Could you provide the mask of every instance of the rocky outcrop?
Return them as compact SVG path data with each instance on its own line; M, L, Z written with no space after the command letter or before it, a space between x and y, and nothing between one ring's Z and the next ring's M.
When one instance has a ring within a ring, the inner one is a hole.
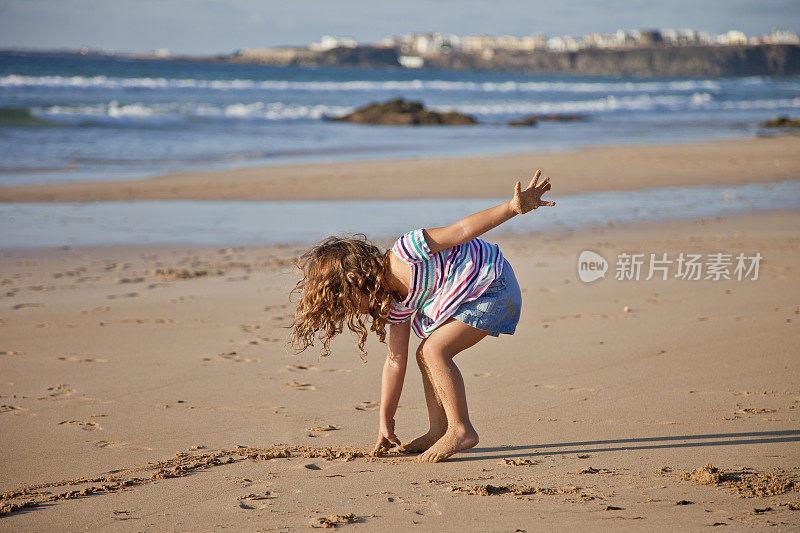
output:
M508 126L523 127L532 127L537 125L539 119L535 115L531 115L517 120L508 121L507 124Z
M530 115L520 119L507 122L507 125L512 126L535 126L540 121L569 122L586 120L587 116L576 114L543 114L539 115Z
M382 103L372 103L368 105L341 117L329 117L329 120L356 123L360 124L405 126L412 125L467 125L478 124L473 117L456 112L450 112L442 113L425 109L421 103L408 101L399 98Z
M796 117L794 120L789 117L781 116L779 117L775 117L771 119L761 123L759 126L763 128L800 128L800 116Z
M426 68L449 68L473 70L495 70L584 75L625 75L654 77L700 77L773 75L783 76L800 74L800 45L745 45L739 46L683 46L679 47L659 46L625 49L589 49L571 52L559 52L537 51L531 52L497 51L490 57L460 52L442 55L436 58L426 59Z
M555 73L581 75L620 75L654 77L700 77L769 75L778 76L800 76L800 44L779 44L774 45L706 46L655 46L624 49L588 49L570 52L553 52L542 50L530 52L497 50L487 54L453 51L424 57L424 68L467 70L512 71L535 73ZM306 48L278 48L258 50L245 50L221 59L238 63L255 63L271 65L340 66L372 68L401 67L398 61L399 51L391 48L361 46L354 48L339 48L323 51L310 50Z
M248 49L240 51L226 59L234 63L261 64L279 66L347 66L365 68L384 68L388 66L400 67L396 50L389 48L382 48L367 46L361 46L353 48L340 47L322 51L291 47L263 49Z

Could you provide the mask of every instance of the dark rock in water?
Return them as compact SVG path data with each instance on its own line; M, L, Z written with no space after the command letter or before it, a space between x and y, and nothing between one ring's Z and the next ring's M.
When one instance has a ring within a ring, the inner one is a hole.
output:
M405 101L401 97L384 103L372 103L342 117L329 118L328 120L377 125L469 125L478 123L473 117L456 112L442 113L426 110L420 102Z
M576 114L542 114L540 115L530 115L521 119L507 122L507 125L512 126L535 126L538 121L558 121L562 122L573 121L579 121L586 120L587 116Z
M794 119L783 116L775 117L760 124L760 127L767 128L800 128L800 115Z
M584 115L574 114L544 114L534 116L540 120L547 121L578 121L587 120L588 117Z
M517 120L507 122L507 126L529 126L529 127L537 125L539 119L534 115L532 115L527 117Z

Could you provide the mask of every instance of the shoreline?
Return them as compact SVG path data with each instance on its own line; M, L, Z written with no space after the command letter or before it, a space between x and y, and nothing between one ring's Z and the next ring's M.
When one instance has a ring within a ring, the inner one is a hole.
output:
M278 243L204 244L187 242L167 243L150 243L78 244L35 246L5 246L0 251L0 260L11 255L24 255L27 259L42 258L67 252L82 253L91 256L97 254L110 254L130 260L149 254L209 254L226 252L232 254L246 251L267 253L281 264L291 264L291 255L300 255L319 240L297 240ZM548 242L587 237L608 232L618 232L624 234L640 232L667 232L674 228L684 229L693 226L705 226L727 222L745 223L749 220L756 221L763 219L800 218L800 207L794 208L772 208L741 211L725 216L692 216L631 222L617 222L607 225L592 224L578 227L567 227L515 232L496 230L487 233L489 241L509 243L519 245L531 237L539 237ZM379 236L372 238L368 235L369 242L388 249L394 241L394 237Z
M353 200L293 201L181 200L154 200L83 203L10 203L0 208L0 247L12 249L73 246L150 244L224 247L311 243L333 234L367 233L372 240L394 237L407 231L409 223L418 227L437 227L503 202L504 198L476 199ZM571 232L671 220L713 219L753 213L800 208L800 179L776 183L715 186L669 187L622 191L604 191L555 196L559 208L538 210L535 214L518 217L489 233L492 238L517 235L529 235Z
M601 145L563 152L531 152L509 155L437 158L414 158L281 164L173 173L152 178L4 186L0 188L0 203L19 202L77 202L163 200L321 200L505 197L510 193L517 178L524 182L538 168L551 177L557 194L597 191L628 190L665 186L724 185L758 182L763 183L798 179L800 174L800 138L793 135L674 144Z

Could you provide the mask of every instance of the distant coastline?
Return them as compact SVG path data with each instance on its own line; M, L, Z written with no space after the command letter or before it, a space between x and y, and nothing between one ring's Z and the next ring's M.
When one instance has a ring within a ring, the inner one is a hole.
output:
M764 44L760 45L692 46L673 47L659 46L622 49L589 49L574 51L549 51L543 50L525 51L497 50L491 56L463 51L454 51L426 58L419 68L488 71L512 71L530 73L584 75L621 75L651 77L671 77L770 76L800 76L800 44ZM308 66L387 67L405 68L400 63L400 54L397 49L366 46L336 48L322 51L303 48L279 48L245 51L216 59L238 63L252 63L279 66Z
M166 55L155 53L115 53L92 49L79 51L71 50L40 51L36 50L4 50L0 52L40 54L74 54L132 58L144 60L214 62L276 66L371 68L514 72L533 74L561 74L582 76L700 77L787 76L800 76L800 44L760 44L756 45L735 45L657 46L615 49L585 49L573 51L522 50L496 50L490 55L480 53L457 50L426 57L410 68L402 64L406 58L398 48L368 45L317 50L306 47L284 47L244 50L233 53L210 56Z

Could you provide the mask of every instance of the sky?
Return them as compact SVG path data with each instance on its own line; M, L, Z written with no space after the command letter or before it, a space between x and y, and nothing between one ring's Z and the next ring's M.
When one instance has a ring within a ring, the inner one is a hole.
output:
M70 49L86 46L116 51L149 51L165 48L177 54L207 55L230 53L239 49L289 45L302 45L318 40L323 35L349 36L366 43L378 41L386 35L422 31L434 31L463 35L480 33L522 35L543 32L549 36L650 28L690 28L718 33L737 28L750 35L768 33L774 28L800 32L800 0L522 0L405 0L388 2L377 0L0 0L0 49Z

